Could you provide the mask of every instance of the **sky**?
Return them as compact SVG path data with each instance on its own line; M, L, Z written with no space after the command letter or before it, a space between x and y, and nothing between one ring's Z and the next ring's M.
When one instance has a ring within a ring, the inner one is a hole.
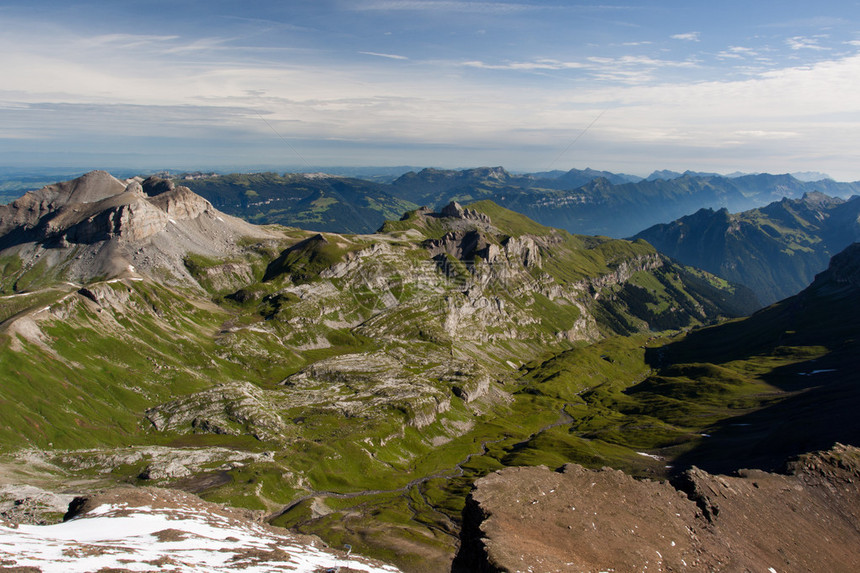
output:
M720 172L824 172L839 180L860 181L860 1L592 1L340 0L290 1L101 1L3 0L0 11L0 167L38 166L104 168L251 170L262 166L301 170L329 166L428 166L454 168L500 165L521 172L593 168L644 176L657 169Z

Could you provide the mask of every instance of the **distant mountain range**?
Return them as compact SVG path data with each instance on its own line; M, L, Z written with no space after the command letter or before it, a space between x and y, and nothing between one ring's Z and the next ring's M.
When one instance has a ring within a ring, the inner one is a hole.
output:
M808 285L817 274L825 269L831 257L853 242L860 240L860 195L847 200L815 192L804 194L801 199L783 199L763 207L731 215L727 209L703 209L670 223L656 225L637 234L635 238L645 239L660 251L686 264L707 270L728 280L746 285L752 289L763 304L769 304L797 293Z
M387 185L361 179L321 174L292 174L260 173L221 175L184 180L180 182L210 201L217 208L227 213L257 224L270 224L275 223L317 231L349 233L366 233L375 231L385 220L400 217L405 211L416 208L416 204L392 195Z
M704 208L740 211L760 206L783 197L800 198L805 193L820 191L834 196L847 197L860 192L860 183L840 183L830 180L806 182L789 175L758 174L729 177L709 174L657 172L647 179L588 169L523 175L513 174L499 166L459 170L426 169L406 173L389 182L319 174L285 174L217 175L180 181L225 212L259 224L278 223L317 231L340 232L373 232L386 220L421 205L440 208L451 201L469 202L489 199L500 205L524 214L538 222L577 233L618 237L630 236L654 224L667 222Z
M387 219L397 218L404 212L422 205L438 209L453 200L465 203L486 199L526 215L543 224L562 228L575 233L621 237L630 236L655 224L665 223L704 208L725 209L736 212L762 206L785 197L795 199L816 191L843 198L860 193L860 182L838 183L819 173L799 173L795 175L735 174L728 176L697 172L654 171L648 178L589 169L522 174L511 173L501 167L450 170L430 168L405 172L406 167L394 168L352 168L332 169L335 173L278 174L274 172L226 175L199 173L173 175L173 179L204 197L220 210L258 224L277 223L315 231L357 233L373 232ZM14 198L26 181L10 181L6 199Z
M834 196L847 197L860 192L860 182L846 183L824 180L812 183L801 181L789 175L755 174L732 178L715 175L687 173L670 179L661 178L631 182L614 181L593 172L574 170L554 179L543 179L532 176L512 175L500 167L453 171L428 169L405 174L393 182L386 191L400 198L417 204L440 205L450 200L467 201L489 199L547 225L563 228L571 232L619 237L628 236L657 223L666 222L705 207L738 211L760 206L784 197L799 198L805 193L820 191ZM559 181L570 181L578 186L565 188Z
M720 177L721 175L716 173L704 172L687 171L683 173L669 170L656 170L644 179L651 181L658 179L672 180L687 175L705 177ZM829 175L819 172L794 172L789 175L800 181L807 182L813 182L832 179ZM733 172L722 176L730 179L752 175L760 175L760 173Z

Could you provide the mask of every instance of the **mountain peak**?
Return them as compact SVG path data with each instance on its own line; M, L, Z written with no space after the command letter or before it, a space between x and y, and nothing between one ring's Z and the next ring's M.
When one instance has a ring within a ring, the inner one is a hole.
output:
M27 194L10 205L0 206L0 251L21 257L25 264L35 264L40 249L47 249L49 264L69 280L86 281L96 276L116 276L130 272L170 269L176 278L188 283L189 277L182 261L188 252L208 256L222 255L235 250L235 241L244 236L269 237L271 233L219 212L205 199L186 188L155 176L141 181L138 177L125 183L102 171L93 171L73 180L49 185Z
M665 170L656 170L649 175L646 179L648 181L653 181L658 179L667 180L671 180L676 179L682 176L682 173L674 171L663 169Z
M153 197L163 193L173 191L176 187L175 183L172 180L166 179L153 175L142 181L141 185L143 190L148 196Z
M463 219L472 220L487 224L491 223L489 216L469 208L464 209L458 202L453 201L442 209L440 213L443 217L448 217L458 219Z
M837 197L832 197L819 191L813 191L809 192L805 192L800 201L811 206L822 207L828 207L846 202L842 199Z

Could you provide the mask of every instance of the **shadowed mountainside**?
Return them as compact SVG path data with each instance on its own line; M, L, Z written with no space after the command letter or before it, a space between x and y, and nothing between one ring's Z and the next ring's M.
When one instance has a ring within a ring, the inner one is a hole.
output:
M795 294L808 285L817 273L825 269L831 257L853 242L860 239L860 197L845 200L818 193L809 193L797 200L784 199L761 208L731 215L725 208L718 211L704 209L668 224L660 224L639 233L634 237L646 240L662 252L686 264L707 270L728 280L749 286L765 305Z

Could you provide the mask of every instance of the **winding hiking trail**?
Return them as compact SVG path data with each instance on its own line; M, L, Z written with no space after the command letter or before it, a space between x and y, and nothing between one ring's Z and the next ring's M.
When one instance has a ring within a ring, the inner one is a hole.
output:
M468 454L464 459L456 464L450 469L442 470L433 474L413 479L401 487L387 490L380 489L359 491L342 493L338 492L310 490L310 492L292 501L279 511L268 516L267 521L271 521L285 514L303 502L318 497L329 497L337 499L346 499L383 494L404 493L415 487L434 479L441 479L450 480L460 477L465 473L464 466L470 462L473 457L487 454L489 445L505 441L509 437L504 437L493 440L486 440L480 443L480 451ZM559 426L573 422L574 418L564 410L571 404L565 404L560 410L560 419L541 428L513 446L527 443L546 431Z

